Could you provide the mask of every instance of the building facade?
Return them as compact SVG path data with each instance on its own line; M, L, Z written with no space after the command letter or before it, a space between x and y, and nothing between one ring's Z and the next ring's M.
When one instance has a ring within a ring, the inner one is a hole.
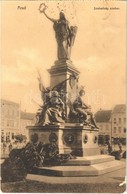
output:
M21 111L21 118L20 122L21 126L20 124L20 129L21 133L27 137L28 139L28 129L27 131L26 126L31 126L35 124L35 114L34 113L30 113Z
M118 104L120 105L116 105L112 110L101 110L97 111L95 115L95 119L99 128L99 134L102 135L109 135L110 137L117 138L126 138L126 105L124 104Z
M111 136L111 116L112 110L99 110L95 115L95 119L99 128L99 135L107 135Z
M18 134L20 131L19 132L20 126L20 105L17 103L10 101L2 99L0 103L1 105L1 124L0 122L1 130L1 137L2 141L6 141L7 142L13 139L14 139L14 135Z
M111 122L112 126L112 136L116 138L116 137L125 138L126 136L126 105L124 104L119 104L121 105L116 105L113 110L112 113L112 124Z
M35 114L31 113L29 113L21 111L20 105L21 104L17 103L7 100L3 99L2 98L0 102L1 108L1 117L0 121L1 131L1 142L5 141L6 142L12 141L14 139L15 135L22 134L28 136L28 132L27 131L26 126L30 125L34 125L35 123Z

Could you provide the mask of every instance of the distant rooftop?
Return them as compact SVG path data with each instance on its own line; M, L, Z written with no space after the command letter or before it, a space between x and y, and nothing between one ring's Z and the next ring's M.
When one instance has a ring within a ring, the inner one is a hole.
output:
M14 105L19 106L19 103L14 102L9 100L4 99L0 99L1 106L2 105Z
M25 119L28 120L26 119L31 120L35 119L35 114L34 113L30 113L21 111L21 119Z
M124 104L118 104L120 105L116 105L113 109L113 113L126 112L126 105Z
M95 113L95 118L96 122L108 122L110 120L111 116L112 110L100 110Z

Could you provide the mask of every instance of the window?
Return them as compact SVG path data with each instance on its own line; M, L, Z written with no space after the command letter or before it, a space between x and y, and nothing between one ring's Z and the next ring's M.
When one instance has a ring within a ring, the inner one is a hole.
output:
M14 120L7 120L7 126L10 127L14 127Z
M121 127L119 127L119 133L121 133Z
M10 132L7 132L6 135L6 142L10 142Z
M14 127L14 120L10 120L10 124L9 122L10 125L8 126Z
M7 111L7 116L9 116L10 112L8 108Z
M116 118L114 118L114 124L116 124Z
M116 128L115 126L113 132L116 133Z
M9 120L7 120L7 126L9 126Z
M119 118L119 124L121 124L121 118Z
M4 115L4 106L1 110L1 114Z
M14 124L15 127L18 127L18 121L15 121Z
M124 128L124 133L126 133L126 128Z
M12 139L16 138L15 137L13 132L12 135Z
M4 126L4 119L1 119L1 126Z
M4 132L2 132L1 135L1 142L4 142Z
M12 113L13 117L15 115L15 111L13 109Z
M126 123L126 118L124 118L124 123Z

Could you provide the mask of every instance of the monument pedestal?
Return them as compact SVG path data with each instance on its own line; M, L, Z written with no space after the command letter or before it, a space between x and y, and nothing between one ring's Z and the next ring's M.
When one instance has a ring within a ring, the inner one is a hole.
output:
M64 123L64 124L53 125L41 126L31 126L27 127L29 131L30 140L33 134L37 134L39 143L40 142L46 143L50 143L50 141L55 141L58 146L59 150L59 154L75 153L76 158L71 159L65 163L61 164L60 166L40 167L34 167L31 173L36 174L42 175L57 176L64 176L68 177L75 176L96 176L113 171L120 169L125 167L125 163L120 161L114 160L116 159L112 156L106 155L102 155L100 154L100 150L98 144L98 129L91 130L91 128L86 126L81 125L83 124Z
M32 173L45 175L56 176L69 176L67 177L76 176L96 176L116 170L120 169L125 167L125 163L120 161L116 161L113 156L105 155L100 155L100 149L98 145L98 129L79 123L76 116L72 121L69 117L70 108L68 105L68 98L72 102L75 100L79 91L77 86L79 72L74 66L70 60L60 60L55 62L55 65L51 67L49 71L51 79L50 80L50 84L51 88L59 92L63 91L64 96L61 98L65 105L66 113L66 118L65 123L53 123L53 121L49 124L38 125L32 126L27 127L29 131L29 139L31 140L35 133L38 138L38 142L42 142L44 145L51 142L55 142L58 147L59 154L72 154L76 158L70 159L66 162L62 163L58 166L51 166L35 167L32 169ZM69 79L71 75L73 79ZM59 88L58 86L59 83Z
M66 59L62 60L55 61L55 63L48 71L50 74L50 84L51 88L55 86L65 80L69 78L69 76L73 74L74 72L77 75L79 75L79 71L77 69L73 64L72 61L68 60L64 60ZM68 90L67 84L65 90L68 91L67 88Z
M80 73L77 69L73 64L71 60L69 60L63 59L65 60L61 60L55 61L55 63L48 71L50 74L50 87L53 88L59 84L63 82L64 82L64 84L60 86L62 87L56 90L62 90L62 99L65 104L66 120L66 122L70 122L69 121L68 117L70 109L69 108L67 105L68 103L68 98L70 102L73 102L76 98L78 94L79 90L78 92L77 80L75 79L69 81L70 75L71 76L75 75L75 78L78 77L79 73ZM68 81L66 81L67 79Z
M75 156L81 156L81 157L85 156L98 155L100 154L100 150L98 146L98 130L96 129L92 130L91 127L83 126L82 124L66 123L62 123L64 124L41 126L37 126L27 127L29 130L29 135L30 141L32 136L32 135L37 134L39 143L40 142L46 143L50 143L52 141L56 142L56 143L58 146L59 150L59 154L67 154L73 152Z

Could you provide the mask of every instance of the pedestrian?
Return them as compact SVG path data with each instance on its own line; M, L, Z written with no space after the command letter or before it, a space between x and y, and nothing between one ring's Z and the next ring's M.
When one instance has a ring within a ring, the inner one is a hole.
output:
M9 152L11 152L13 147L11 143L10 143L8 147L9 148Z
M7 154L6 153L6 147L7 147L5 142L3 142L3 155Z

